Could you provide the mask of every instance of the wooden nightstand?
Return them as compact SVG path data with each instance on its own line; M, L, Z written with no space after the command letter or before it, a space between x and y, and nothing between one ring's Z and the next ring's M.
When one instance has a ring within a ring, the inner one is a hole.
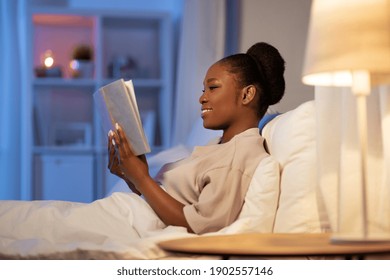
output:
M222 256L225 260L233 256L240 257L279 257L283 258L288 257L307 257L311 256L334 257L343 257L347 259L362 259L366 256L372 254L390 254L390 242L376 242L342 243L331 243L330 239L331 235L326 233L294 234L271 234L250 233L246 234L226 235L216 235L185 238L160 242L159 246L165 250L172 252L179 253Z

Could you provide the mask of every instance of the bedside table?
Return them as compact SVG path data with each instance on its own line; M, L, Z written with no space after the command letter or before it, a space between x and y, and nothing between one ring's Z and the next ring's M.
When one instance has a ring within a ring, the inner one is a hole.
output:
M179 253L208 255L216 255L227 259L233 256L240 257L306 257L310 256L335 257L343 257L346 259L362 259L366 256L372 254L383 254L390 253L390 242L382 242L336 243L331 243L331 234L325 233L294 234L284 233L265 234L257 233L248 233L244 234L224 235L212 235L178 239L161 242L159 245L162 249L172 252Z

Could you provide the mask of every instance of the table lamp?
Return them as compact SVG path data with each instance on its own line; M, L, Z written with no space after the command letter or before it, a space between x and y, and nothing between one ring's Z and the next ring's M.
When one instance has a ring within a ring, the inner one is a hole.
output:
M363 233L356 239L366 241L371 239L368 230L367 185L367 119L366 98L370 93L373 86L390 83L390 0L312 0L311 14L302 80L304 84L318 86L329 86L350 87L357 101L356 105L359 142L359 147L361 155L361 178Z

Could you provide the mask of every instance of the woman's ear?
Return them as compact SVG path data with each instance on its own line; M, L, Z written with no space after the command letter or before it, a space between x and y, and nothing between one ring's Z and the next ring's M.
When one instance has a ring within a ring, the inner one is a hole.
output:
M250 85L243 88L242 99L243 104L249 104L255 98L256 94L256 90L255 86L251 85Z

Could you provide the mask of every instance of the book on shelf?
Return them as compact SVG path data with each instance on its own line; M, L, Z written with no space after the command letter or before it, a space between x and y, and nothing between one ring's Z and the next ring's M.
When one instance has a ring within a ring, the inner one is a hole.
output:
M101 120L104 131L107 135L110 129L111 130L115 131L115 123L118 123L122 127L135 155L139 155L149 153L151 150L143 128L133 85L132 80L124 81L122 78L98 89L93 95L97 110Z

